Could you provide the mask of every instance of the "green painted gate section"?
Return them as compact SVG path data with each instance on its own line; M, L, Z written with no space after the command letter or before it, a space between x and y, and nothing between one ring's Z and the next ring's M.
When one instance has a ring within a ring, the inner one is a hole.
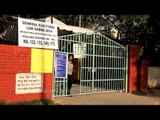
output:
M99 34L88 34L84 33L86 34L74 34L70 35L62 36L59 37L59 49L55 51L67 52L69 54L74 54L74 57L79 56L81 68L80 66L80 85L79 90L77 94L85 94L98 93L107 92L120 91L125 92L127 87L127 63L128 55L127 57L128 49L127 50L126 47L114 41L109 38ZM67 78L54 78L54 97L63 96L67 96Z

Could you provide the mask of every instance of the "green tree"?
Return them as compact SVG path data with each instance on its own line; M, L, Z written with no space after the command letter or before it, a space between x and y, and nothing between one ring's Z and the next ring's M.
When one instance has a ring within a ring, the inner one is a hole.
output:
M111 28L116 28L118 32L118 36L120 36L116 38L118 39L119 38L121 40L130 40L130 43L134 43L136 41L134 40L139 40L139 36L145 32L146 32L147 26L147 21L149 17L148 15L81 15L81 27L97 30L99 30L101 33L110 37L111 35L112 34L110 32ZM79 15L56 15L55 17L65 23L69 25L79 26Z

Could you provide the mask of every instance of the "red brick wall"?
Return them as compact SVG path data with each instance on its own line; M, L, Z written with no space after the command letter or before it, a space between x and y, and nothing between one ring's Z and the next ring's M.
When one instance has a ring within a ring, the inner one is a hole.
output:
M133 93L131 92L139 90L142 91L147 91L148 73L148 68L149 62L148 60L140 59L139 53L140 54L141 47L137 45L130 45L129 48L129 93Z
M141 50L140 46L136 45L130 45L129 48L129 93L131 93L136 90L137 90L138 80L139 71L137 70L139 70L138 67L138 61L140 58L139 53L140 55L140 48Z
M52 97L52 82L53 74L51 73L45 73L44 75L44 79L43 88L44 88L42 93L38 93L20 94L15 94L15 88L16 74L19 73L30 73L31 61L31 48L27 48L15 46L7 45L0 45L0 101L9 102L7 103L33 100L47 99L51 99Z

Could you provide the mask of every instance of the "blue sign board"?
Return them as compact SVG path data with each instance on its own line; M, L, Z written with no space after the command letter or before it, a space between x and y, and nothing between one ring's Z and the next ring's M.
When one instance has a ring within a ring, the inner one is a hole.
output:
M64 52L57 52L56 50L54 58L55 62L54 60L55 65L54 63L55 67L55 78L67 78L67 66L68 58L68 54Z

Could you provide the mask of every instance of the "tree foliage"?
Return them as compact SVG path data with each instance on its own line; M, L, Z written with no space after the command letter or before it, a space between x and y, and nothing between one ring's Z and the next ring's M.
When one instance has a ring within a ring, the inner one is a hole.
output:
M0 16L0 33L1 33L10 25L11 25L15 24L15 20L13 19L12 18L12 17L4 15Z
M111 32L109 31L113 28L114 28L118 31L117 38L121 43L130 44L137 44L142 46L143 48L143 56L144 58L148 58L151 60L151 64L156 65L160 65L158 61L160 60L160 33L159 35L160 27L160 18L159 16L141 15L81 15L81 26L86 28L90 28L96 30L98 30L104 35L111 37ZM79 15L65 15L65 18L62 14L61 16L54 16L58 19L61 20L65 23L69 25L73 25L78 26L79 24Z
M124 39L130 40L131 43L135 42L134 40L138 39L140 36L140 35L145 33L147 28L147 21L149 17L148 15L81 15L81 23L81 27L89 28L91 29L98 30L103 33L102 34L106 35L110 37L110 32L111 28L113 28L117 29L119 38L121 40L126 40ZM79 26L79 17L80 15L56 15L55 17L65 23L69 25Z

